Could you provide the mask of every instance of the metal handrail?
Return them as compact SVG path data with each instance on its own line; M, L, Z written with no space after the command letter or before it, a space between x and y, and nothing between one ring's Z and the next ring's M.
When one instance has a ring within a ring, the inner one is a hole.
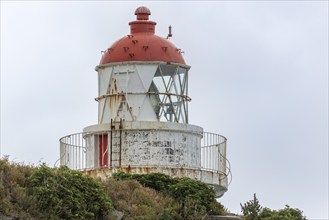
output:
M106 98L108 97L117 96L134 95L162 95L175 96L180 97L184 99L184 101L191 101L191 98L189 96L181 94L176 93L164 92L122 92L120 93L110 94L106 94L99 96L95 98L95 101L100 101L98 100Z

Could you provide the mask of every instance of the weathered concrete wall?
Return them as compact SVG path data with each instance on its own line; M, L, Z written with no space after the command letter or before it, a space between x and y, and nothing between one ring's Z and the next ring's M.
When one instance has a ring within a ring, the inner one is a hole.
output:
M125 131L122 144L122 164L134 166L140 165L151 166L155 165L164 166L169 166L199 168L201 165L200 136L192 133L166 130L156 130L158 131L150 130L146 131L134 130L129 131Z
M121 166L168 166L194 168L199 169L201 166L201 149L202 128L194 125L165 122L123 122L123 126L120 139L120 131L114 130L112 136L117 137L110 139L111 133L110 124L94 125L84 129L85 132L96 132L103 133L107 131L109 140L108 152L121 152ZM98 145L97 138L93 137L96 135L91 135L87 137L87 167L92 168L96 166L99 156L95 155L98 151ZM112 158L112 166L119 166L118 162L120 158L120 153L113 153Z

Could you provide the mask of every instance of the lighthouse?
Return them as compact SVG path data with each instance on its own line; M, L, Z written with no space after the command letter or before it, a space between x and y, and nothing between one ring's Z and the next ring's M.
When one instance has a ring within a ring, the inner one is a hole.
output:
M151 11L145 7L140 7L135 10L136 20L129 23L130 33L117 40L103 52L100 62L95 69L98 76L98 95L95 99L98 104L98 120L97 124L85 127L82 132L65 136L60 139L60 164L65 165L72 169L80 170L94 176L105 178L116 172L122 172L143 174L152 173L162 173L175 177L187 177L200 180L213 187L218 197L222 196L227 190L230 171L229 163L226 157L226 138L220 135L203 131L202 127L195 125L189 124L188 104L191 100L188 94L188 79L190 67L183 58L181 49L177 48L170 40L172 36L170 26L168 36L164 37L156 35L156 22L150 20Z

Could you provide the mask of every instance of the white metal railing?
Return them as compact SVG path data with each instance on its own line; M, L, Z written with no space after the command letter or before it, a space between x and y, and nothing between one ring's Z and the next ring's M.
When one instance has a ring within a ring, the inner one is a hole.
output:
M222 174L223 174L223 179L227 179L225 180L228 181L228 185L231 183L232 179L231 168L230 163L226 156L226 146L227 140L224 136L217 134L208 132L204 132L201 144L201 168L204 170L208 170L214 172L218 172ZM228 180L229 177L229 182Z
M58 162L61 165L65 165L72 169L76 170L93 169L102 168L100 167L87 167L87 143L88 137L106 135L110 135L110 131L106 131L98 132L90 133L92 132L77 133L65 136L60 139L60 158L56 161L55 166L58 166ZM230 179L228 185L230 184L232 178L230 164L226 157L226 143L227 141L225 137L220 135L208 132L204 132L203 137L201 141L201 170L207 170L213 172L217 172L222 174L223 178ZM104 158L101 159L104 161Z
M77 133L75 134L68 135L66 136L61 138L60 141L60 157L58 161L57 160L55 164L56 166L59 161L61 165L65 165L69 167L70 169L77 170L85 169L86 167L86 140L87 139L83 138L85 133Z

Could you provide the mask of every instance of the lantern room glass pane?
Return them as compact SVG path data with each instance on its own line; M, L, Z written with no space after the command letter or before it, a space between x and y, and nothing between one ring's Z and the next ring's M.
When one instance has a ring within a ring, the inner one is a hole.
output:
M157 70L149 89L149 93L151 104L158 119L158 120L168 122L168 121L172 122L185 123L187 122L187 110L186 106L187 102L186 94L187 88L187 82L186 77L187 73L187 69L179 66L173 65L160 65Z

